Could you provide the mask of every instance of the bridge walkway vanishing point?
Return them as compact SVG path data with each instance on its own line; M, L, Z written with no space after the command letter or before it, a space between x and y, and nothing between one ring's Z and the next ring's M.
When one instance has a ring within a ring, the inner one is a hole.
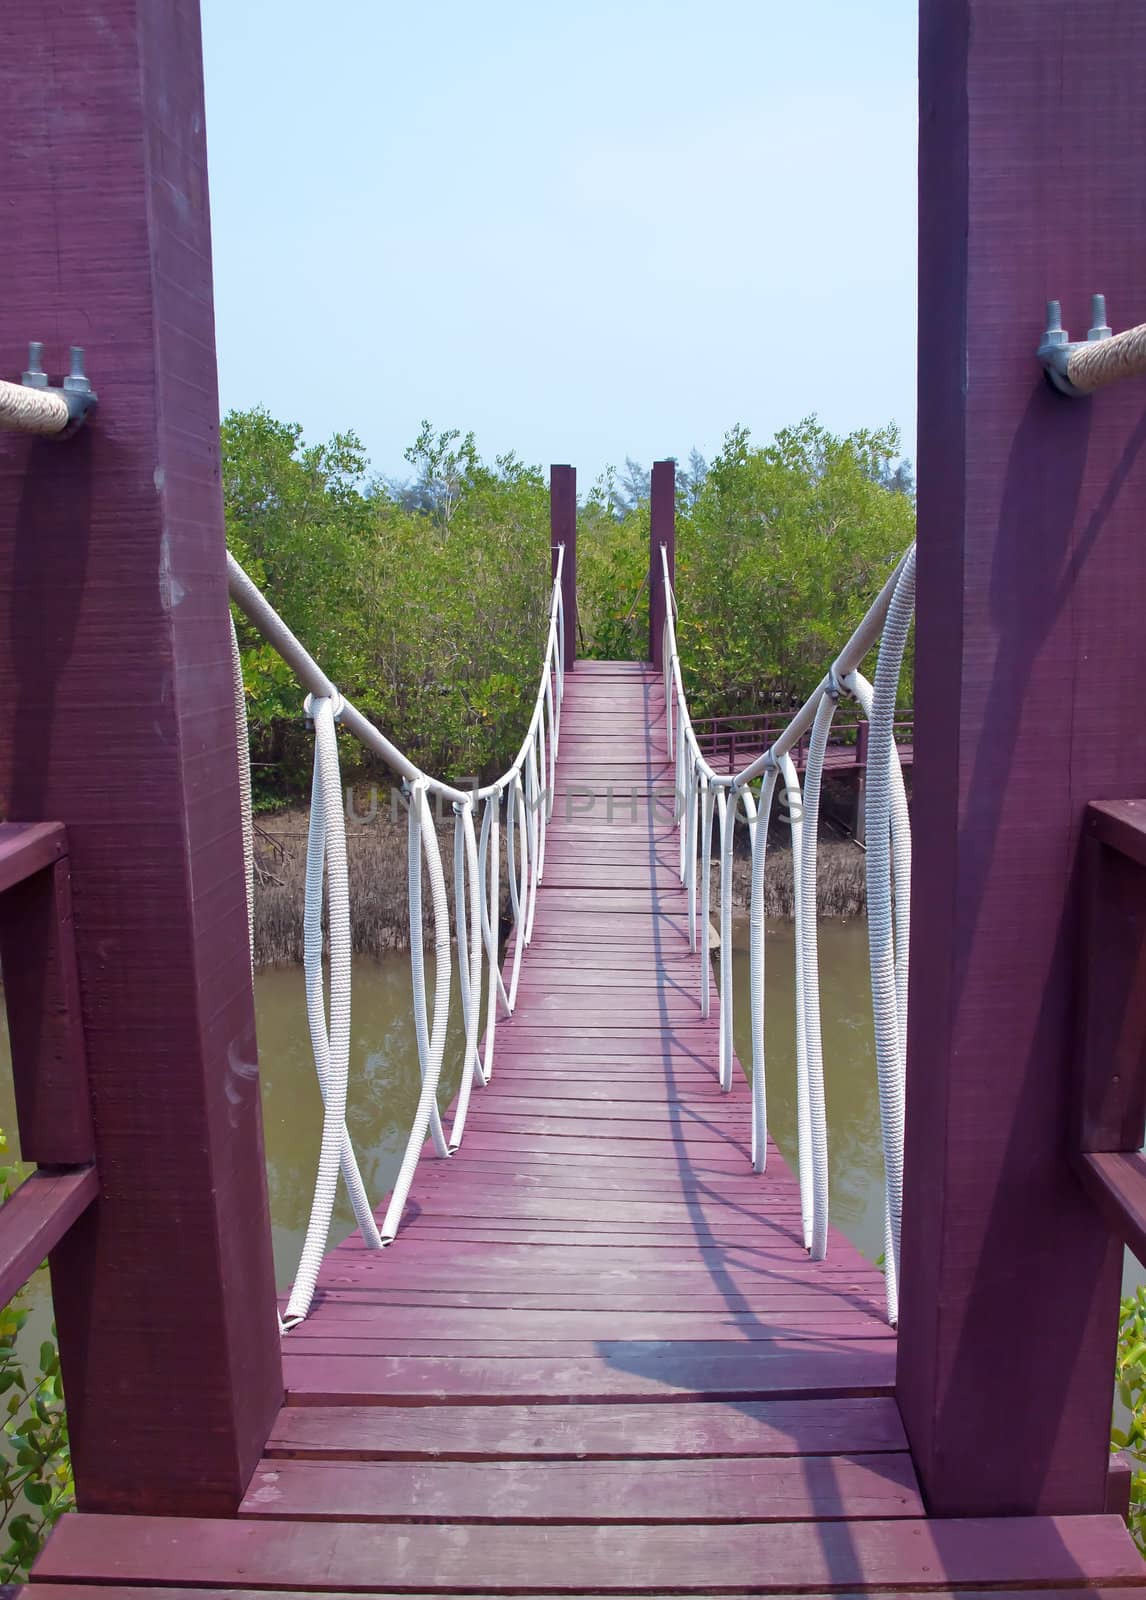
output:
M836 1234L826 1263L812 1264L801 1243L799 1187L773 1148L763 1177L749 1170L750 1098L739 1072L731 1096L718 1090L716 1019L701 1019L696 958L688 950L677 841L669 816L643 803L587 813L585 793L671 787L660 674L637 665L582 662L567 681L557 793L535 929L515 1016L500 1025L497 1074L475 1100L463 1150L452 1161L423 1163L403 1231L380 1255L352 1237L327 1256L311 1316L284 1340L288 1396L236 1521L75 1515L59 1525L28 1591L41 1600L72 1600L102 1583L123 1597L242 1594L836 1592L1073 1591L1140 1580L1141 1564L1119 1517L927 1520L893 1393L896 1338L885 1322L881 1273Z

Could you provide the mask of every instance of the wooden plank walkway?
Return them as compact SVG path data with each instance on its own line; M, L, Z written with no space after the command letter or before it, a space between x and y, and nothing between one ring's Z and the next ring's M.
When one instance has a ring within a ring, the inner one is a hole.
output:
M884 1322L882 1275L836 1233L826 1264L812 1264L801 1246L798 1185L773 1149L764 1178L749 1171L749 1095L739 1071L731 1097L717 1088L715 1021L700 1019L698 965L687 949L675 833L643 796L671 781L659 679L639 666L580 662L568 681L554 822L516 1016L499 1027L496 1078L475 1100L462 1154L448 1164L425 1160L402 1236L381 1256L350 1239L327 1257L312 1317L285 1342L288 1398L236 1521L74 1516L59 1525L29 1591L41 1600L74 1600L101 1583L123 1596L290 1594L898 1593L1052 1589L1068 1594L1141 1585L1143 1567L1117 1517L942 1522L926 1518L893 1393L896 1341Z

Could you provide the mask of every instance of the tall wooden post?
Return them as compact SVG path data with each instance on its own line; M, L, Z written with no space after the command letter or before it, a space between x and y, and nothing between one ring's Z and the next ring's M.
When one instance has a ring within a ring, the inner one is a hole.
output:
M93 1103L100 1198L53 1256L53 1286L80 1506L90 1510L216 1514L235 1510L282 1395L247 937L225 571L198 0L60 0L10 11L0 61L0 97L20 123L0 158L5 220L5 287L0 302L0 371L13 378L26 363L27 340L41 338L50 371L65 369L67 342L83 344L100 405L95 420L75 439L47 442L0 435L0 793L6 818L67 823L81 1002Z
M1146 676L1146 384L1137 380L1083 402L1052 393L1034 360L1049 298L1060 298L1072 336L1086 337L1092 292L1105 291L1116 327L1146 318L1146 227L1141 152L1146 146L1146 8L1132 0L923 0L921 28L919 546L914 793L915 873L898 1395L927 1502L940 1515L1095 1512L1103 1510L1121 1252L1071 1174L1072 1040L1078 1002L1079 834L1088 799L1146 794L1146 743L1141 734L1141 686Z
M575 667L577 638L576 565L577 509L576 468L570 465L552 465L550 471L550 500L552 572L556 578L559 546L564 545L562 589L564 632L565 668L570 671Z
M650 500L650 560L648 586L649 592L649 661L659 669L663 663L663 635L666 599L661 551L663 546L667 552L670 582L675 582L675 462L670 459L656 462L652 466Z

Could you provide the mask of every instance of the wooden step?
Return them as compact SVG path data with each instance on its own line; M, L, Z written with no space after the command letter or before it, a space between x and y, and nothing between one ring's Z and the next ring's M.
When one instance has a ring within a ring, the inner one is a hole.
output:
M38 1583L96 1578L100 1584L194 1584L309 1593L632 1594L770 1594L951 1588L1078 1587L1142 1580L1142 1563L1124 1525L1114 1516L952 1520L900 1519L727 1523L557 1525L409 1523L397 1534L391 1526L347 1521L182 1519L74 1514L61 1519L37 1568Z

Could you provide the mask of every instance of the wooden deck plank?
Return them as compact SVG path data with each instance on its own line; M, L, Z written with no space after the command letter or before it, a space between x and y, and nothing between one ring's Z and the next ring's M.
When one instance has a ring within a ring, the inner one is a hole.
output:
M826 1517L854 1519L920 1517L923 1509L909 1454L905 1452L870 1456L651 1460L406 1463L265 1460L255 1473L239 1515L307 1520L481 1523L603 1524L613 1522L697 1523L804 1520Z
M118 1600L249 1600L254 1593L261 1600L298 1600L300 1590L206 1586L140 1586L118 1584L115 1591ZM948 1587L911 1592L900 1589L882 1592L883 1600L1022 1600L1023 1595L1046 1594L1046 1586L1040 1583L1035 1589L961 1587L957 1592ZM17 1591L24 1600L96 1600L96 1593L89 1584L45 1583ZM1125 1600L1127 1588L1088 1587L1084 1589L1073 1586L1054 1588L1055 1600ZM308 1593L321 1592L325 1600L353 1600L351 1591L312 1590ZM377 1589L354 1591L354 1597L367 1593L375 1600L399 1600L398 1596ZM861 1600L857 1591L843 1592L833 1591L832 1600ZM426 1595L403 1591L400 1600L427 1600ZM827 1600L826 1596L800 1591L800 1600ZM564 1600L596 1600L591 1596L568 1595ZM795 1600L794 1590L787 1597L776 1591L776 1600ZM748 1600L745 1595L728 1595L725 1600ZM540 1596L521 1595L518 1600L540 1600ZM671 1600L667 1595L656 1600Z
M892 1398L837 1398L826 1400L742 1401L733 1406L701 1402L674 1408L643 1404L409 1407L284 1407L267 1444L267 1456L378 1460L480 1460L657 1458L807 1456L901 1451L907 1447L898 1410Z
M229 1584L240 1571L247 1586L374 1593L388 1589L437 1593L705 1593L742 1590L747 1593L997 1584L1054 1586L1090 1580L1115 1584L1139 1577L1142 1563L1122 1522L1116 1517L841 1521L729 1524L555 1526L409 1524L398 1537L390 1527L351 1522L184 1519L77 1515L62 1518L39 1564L40 1579L73 1580L100 1570L108 1583L178 1583L193 1574L199 1583Z

